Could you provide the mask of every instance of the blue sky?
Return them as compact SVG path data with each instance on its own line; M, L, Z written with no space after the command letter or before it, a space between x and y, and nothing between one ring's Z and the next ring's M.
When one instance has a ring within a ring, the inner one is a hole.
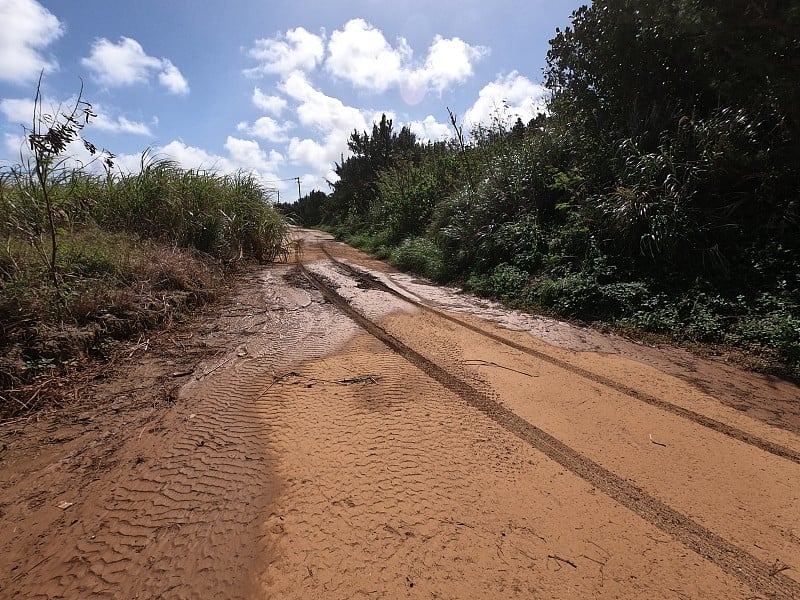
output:
M73 102L83 80L83 97L92 103L98 116L83 132L88 140L115 153L120 170L136 170L145 149L191 168L253 171L269 186L280 190L282 200L297 199L297 183L281 180L301 177L303 194L314 188L327 191L334 162L347 152L347 140L353 129L366 130L385 111L397 129L406 124L423 140L437 140L449 135L447 107L455 111L468 129L497 115L528 120L538 111L546 91L540 84L549 40L582 2L567 0L382 0L269 2L252 0L82 0L78 2L34 0L0 0L0 165L17 164L24 143L22 124L29 124L38 75L44 68L43 93L46 108ZM77 159L87 159L80 144L72 149Z

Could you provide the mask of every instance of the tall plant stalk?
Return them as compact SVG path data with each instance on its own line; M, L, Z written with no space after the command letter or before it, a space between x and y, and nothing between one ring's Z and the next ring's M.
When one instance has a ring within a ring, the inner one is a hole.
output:
M42 106L42 98L41 87L43 75L42 70L37 85L32 121L32 127L27 136L34 161L34 170L39 191L44 202L50 246L48 254L44 253L49 273L53 283L58 284L58 276L56 264L58 246L55 208L52 193L52 177L59 164L58 158L63 155L70 143L79 138L80 131L89 123L90 118L97 116L92 110L92 105L82 99L83 81L76 100L69 113L57 110L52 114L44 113ZM98 153L96 146L87 140L83 140L84 147L93 156ZM113 164L113 155L105 151L104 163L110 168Z

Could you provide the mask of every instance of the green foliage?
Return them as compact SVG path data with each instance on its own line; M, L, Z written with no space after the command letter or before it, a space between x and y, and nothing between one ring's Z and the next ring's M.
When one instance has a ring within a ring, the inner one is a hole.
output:
M425 165L417 165L400 163L393 167L382 171L377 175L376 192L379 201L374 203L370 220L375 223L382 223L389 235L389 241L395 243L408 236L416 236L423 233L440 198L441 191L434 173Z
M139 173L108 178L106 191L92 206L91 214L97 223L114 230L125 231L185 247L191 247L229 261L249 257L266 262L285 255L288 242L288 232L284 219L271 205L269 193L253 175L241 172L230 175L220 175L206 171L184 170L172 161L153 158L145 151Z
M340 178L333 186L334 190L330 202L330 209L342 220L350 222L358 222L365 218L371 208L378 176L381 171L390 168L400 161L412 159L416 148L416 138L407 127L403 127L399 133L394 133L392 120L383 114L380 123L374 123L372 133L353 131L348 142L348 147L352 155L335 166L335 172Z
M407 238L390 253L390 262L399 268L436 280L440 280L444 271L443 260L438 247L430 240L424 237Z
M494 268L491 274L479 276L474 275L467 280L467 288L471 289L479 294L498 298L512 305L529 305L533 302L532 291L529 285L531 276L525 271L516 266L505 263L501 263Z
M791 368L797 371L800 367L800 315L797 310L793 314L789 314L782 310L778 310L762 315L754 315L738 324L730 335L731 340L754 350L775 355L788 362Z
M368 251L390 256L399 266L446 280L465 282L474 290L522 306L536 305L552 313L585 320L601 319L686 340L731 344L767 355L799 378L796 325L800 316L800 108L800 37L800 2L696 1L611 0L579 8L572 16L572 25L552 38L544 82L552 92L546 113L526 124L500 109L493 123L466 134L451 111L452 141L421 145L410 134L395 136L386 118L370 134L354 132L349 142L352 155L337 166L338 181L323 205L324 220L357 238Z
M326 216L325 209L328 201L328 197L324 192L317 190L313 190L308 194L300 198L296 201L292 203L276 203L275 208L288 219L298 225L307 227L311 227L323 224Z

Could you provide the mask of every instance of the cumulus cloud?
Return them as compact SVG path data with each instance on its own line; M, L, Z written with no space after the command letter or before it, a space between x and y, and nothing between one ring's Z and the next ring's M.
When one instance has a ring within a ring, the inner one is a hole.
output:
M316 141L311 139L305 139L293 138L289 144L288 153L289 157L293 162L318 167L320 170L331 165L331 154L328 148Z
M188 82L169 59L150 57L136 40L126 37L121 37L119 43L114 43L104 38L97 39L92 45L90 56L82 59L81 63L92 72L99 83L108 87L119 87L148 82L153 73L157 73L159 82L172 94L186 94L189 90Z
M122 133L147 136L152 136L152 132L147 124L141 122L133 121L123 116L112 117L107 115L100 109L94 106L97 117L90 122L90 126L103 131L114 133Z
M112 111L98 104L93 104L93 111L97 116L91 119L87 126L87 130L95 129L113 133L124 133L151 136L152 132L147 124L131 120L124 116L114 116ZM9 123L29 125L32 118L34 106L34 98L7 98L0 101L0 111ZM55 114L70 110L75 104L77 98L73 96L61 102L55 100L51 98L42 98L42 109L45 114Z
M359 87L381 93L398 82L404 63L411 58L412 52L404 38L398 38L398 45L395 49L388 42L381 31L373 27L362 19L353 19L346 23L343 30L334 31L328 45L328 57L326 61L326 69L335 76L346 80Z
M478 99L475 103L465 114L465 121L472 126L476 126L480 124L488 125L495 119L499 119L504 123L516 120L518 116L526 123L538 114L546 111L546 101L549 95L547 88L531 81L513 70L510 74L500 76L493 82L488 84L480 90Z
M0 23L4 23L0 32L0 80L18 84L24 84L34 80L42 70L51 71L58 68L58 63L54 58L44 56L42 52L45 48L63 35L64 27L54 15L34 0L0 0Z
M313 87L305 75L300 72L294 72L287 77L280 87L283 92L298 103L296 110L300 123L305 126L324 132L343 132L345 141L353 129L363 130L367 128L366 120L359 109L345 105L341 100L327 95Z
M256 120L252 125L246 122L242 122L237 125L237 130L259 138L275 142L287 141L287 131L294 125L290 122L280 123L267 115Z
M378 93L384 92L391 87L398 87L404 100L411 105L421 102L429 89L440 93L452 85L463 82L473 75L473 65L489 51L485 47L471 45L456 37L447 39L437 35L421 65L414 63L412 50L404 38L398 38L395 47L387 41L382 32L362 19L354 19L347 22L342 30L334 31L330 39L325 67L335 77L345 80L362 89Z
M393 45L387 40L382 31L361 18L350 19L341 29L333 32L327 41L325 35L315 35L300 27L267 39L258 39L247 54L258 61L258 66L245 70L246 75L257 76L274 73L284 79L297 72L309 73L324 61L325 70L335 78L346 81L358 88L376 93L382 93L392 88L399 89L404 100L411 105L418 104L430 90L440 93L451 86L463 82L473 75L475 63L488 53L488 48L468 44L459 38L447 38L437 35L421 61L415 61L412 49L405 38L399 37ZM274 102L276 97L268 97Z
M259 64L255 67L245 70L244 73L249 76L259 76L267 74L274 74L285 75L298 70L307 72L313 70L321 61L324 55L324 36L312 34L301 26L274 37L256 40L254 45L248 52L249 56L257 60Z
M30 98L5 98L0 101L0 110L9 123L18 124L25 124L27 127L31 123L34 105L34 100ZM49 100L43 100L43 106L49 106L53 102Z
M21 154L26 154L28 147L26 138L20 134L14 134L6 132L3 136L3 151L0 156L6 156L10 159L0 158L0 166L8 166L17 163Z
M262 172L274 172L278 165L284 161L283 157L279 152L272 150L268 153L260 147L257 141L238 138L232 136L228 136L225 146L230 156L229 160L239 168L250 171Z
M158 76L159 82L173 94L182 95L187 94L189 90L188 82L179 70L169 59L162 59L162 69Z
M348 153L347 142L353 130L364 131L370 129L375 116L374 112L363 112L357 108L346 105L339 99L326 95L311 84L304 73L296 72L289 75L280 86L282 92L297 103L296 114L301 125L309 128L318 134L315 139L294 137L290 141L288 148L288 157L294 165L305 165L316 178L318 183L324 180L335 180L335 175L331 170L332 164Z
M412 121L407 124L412 133L414 133L419 141L423 143L441 141L446 140L452 137L450 128L447 124L439 123L434 116L428 115L421 121Z
M424 67L419 70L419 76L428 81L430 86L437 91L441 92L452 84L463 82L473 75L473 64L489 52L486 48L470 45L458 38L446 39L437 35L429 50Z
M257 87L255 87L253 92L252 101L255 106L267 113L277 116L279 116L286 107L288 103L284 98L274 95L269 96L263 93L261 89Z

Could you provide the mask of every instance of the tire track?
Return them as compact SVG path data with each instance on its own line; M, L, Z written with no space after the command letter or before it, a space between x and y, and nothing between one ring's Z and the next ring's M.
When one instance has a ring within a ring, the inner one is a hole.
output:
M637 400L695 423L789 461L800 464L800 452L762 438L733 426L644 392L630 387L606 377L592 372L532 348L508 339L408 297L380 281L372 275L334 258L324 246L322 250L331 261L364 284L388 293L421 309L506 346L568 371L576 375L621 393Z
M358 330L349 320L330 333L321 326L328 314L337 314L330 306L314 303L298 311L298 294L290 288L277 286L271 273L266 274L236 297L226 312L225 329L248 332L255 327L251 313L273 308L253 336L234 336L211 333L205 340L226 349L223 355L199 363L196 374L181 388L179 404L164 420L151 421L118 452L126 459L111 481L101 483L70 509L71 526L58 537L32 552L7 586L0 580L0 598L257 598L257 576L265 556L271 552L269 538L262 533L263 518L280 488L275 476L276 458L263 422L262 396L278 368L289 368L305 359L328 355ZM261 286L283 290L283 297L267 297Z
M504 428L540 451L684 545L756 591L774 598L794 598L800 595L800 584L780 573L776 573L772 567L650 495L641 489L589 459L447 371L395 338L379 326L352 308L343 297L300 264L300 269L309 281L317 287L327 299L372 335L475 408L488 416Z

